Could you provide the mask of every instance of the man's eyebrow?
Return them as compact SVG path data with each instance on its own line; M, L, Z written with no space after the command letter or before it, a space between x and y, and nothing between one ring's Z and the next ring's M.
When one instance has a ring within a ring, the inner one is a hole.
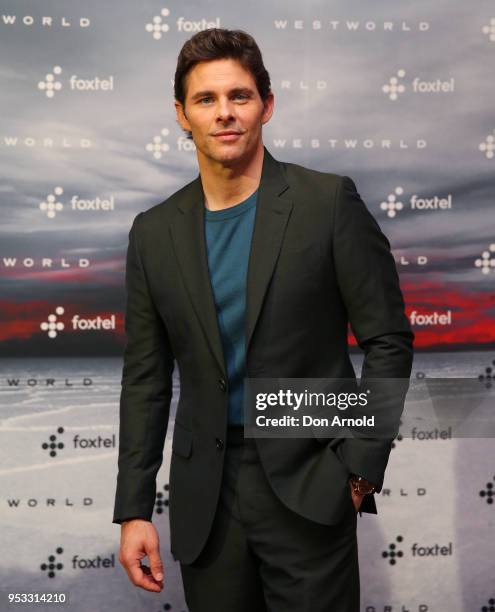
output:
M251 95L254 93L253 90L247 87L237 87L230 90L229 95L241 93ZM205 97L214 96L214 92L209 90L204 90L195 93L191 98L192 102L200 98Z

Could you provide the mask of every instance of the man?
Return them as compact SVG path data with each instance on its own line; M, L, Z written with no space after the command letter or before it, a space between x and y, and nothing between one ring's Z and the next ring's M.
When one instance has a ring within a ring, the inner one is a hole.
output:
M200 171L198 177L160 204L137 215L130 231L127 264L126 346L122 382L118 479L113 522L121 524L120 560L134 585L159 593L164 586L158 534L151 521L168 420L175 358L179 367L181 387L172 443L169 503L172 554L180 563L186 599L191 612L296 611L356 612L359 608L359 578L356 536L357 510L376 513L373 491L380 492L392 440L330 437L316 433L312 438L251 439L243 437L243 378L355 378L347 347L348 322L365 354L362 376L372 378L408 378L411 372L413 335L406 315L390 245L361 199L351 178L276 161L262 143L262 126L273 116L274 98L260 52L253 38L244 32L212 28L193 35L180 52L175 78L175 103L178 122L194 141ZM150 567L140 564L146 554Z

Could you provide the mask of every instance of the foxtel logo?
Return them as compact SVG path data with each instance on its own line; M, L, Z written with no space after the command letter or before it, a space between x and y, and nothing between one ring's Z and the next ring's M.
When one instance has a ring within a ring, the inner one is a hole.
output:
M444 313L440 313L436 311L429 313L419 313L415 310L412 311L410 315L410 321L412 325L420 326L437 325L452 325L452 313L450 309Z
M411 195L408 201L409 209L414 211L448 210L452 209L452 194L449 193L442 197L435 195L431 197L422 197L415 194ZM388 194L387 198L380 203L380 209L386 212L387 215L390 219L396 217L397 213L406 208L402 197L404 194L404 188L400 185L395 188L393 192Z
M147 143L145 147L146 151L152 154L153 157L158 160L162 158L163 154L169 151L171 147L165 139L169 136L170 132L169 128L162 128L159 133L152 137L152 141ZM193 141L181 135L177 140L177 151L195 151L196 149Z
M411 83L411 88L413 93L451 93L455 91L455 81L454 76L447 80L443 80L438 78L433 80L422 80L416 76ZM405 69L399 69L395 75L389 78L389 82L382 86L382 91L387 94L390 100L394 101L398 99L400 95L405 92L406 86L403 80L406 74Z
M185 19L185 18L181 16L177 18L176 23L177 31L192 32L199 32L208 28L220 28L220 17L216 17L214 21L209 21L204 18L194 21ZM155 40L161 40L163 33L170 31L170 27L168 23L163 20L170 15L170 10L165 7L160 11L160 15L155 15L150 23L145 24L145 30L152 35Z
M83 331L92 330L116 330L116 320L114 313L109 318L105 318L98 316L94 318L82 318L77 314L70 319L73 330ZM48 320L40 324L40 328L44 331L46 331L49 338L56 338L59 332L65 329L65 324L57 318L64 314L64 309L61 305L55 308L55 313L48 314Z
M97 196L93 199L81 199L78 195L74 195L70 200L71 210L82 211L106 211L115 209L114 202L114 196L104 199ZM56 214L64 209L64 204L58 198L63 195L64 191L63 187L59 185L54 188L53 192L48 195L39 205L39 209L46 214L47 217L51 219L55 218Z
M81 78L76 75L72 75L69 79L69 86L70 90L89 91L114 91L114 79L113 75L103 79L97 76L89 79ZM61 66L57 65L53 67L52 72L46 74L44 80L38 81L38 89L45 92L46 98L53 98L56 92L61 90L63 87L62 81L56 79L63 73Z

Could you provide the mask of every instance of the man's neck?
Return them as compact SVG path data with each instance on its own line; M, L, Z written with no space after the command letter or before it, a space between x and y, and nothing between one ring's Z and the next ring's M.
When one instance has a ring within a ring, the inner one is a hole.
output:
M208 159L203 156L198 156L198 160L202 185L205 196L205 206L210 210L220 210L231 207L243 201L258 188L261 177L264 152L263 144L262 142L250 159L233 166L226 166Z

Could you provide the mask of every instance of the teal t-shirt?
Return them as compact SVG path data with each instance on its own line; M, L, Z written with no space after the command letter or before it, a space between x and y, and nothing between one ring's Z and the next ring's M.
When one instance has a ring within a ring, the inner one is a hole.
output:
M214 211L205 208L205 234L209 269L228 377L228 421L230 425L240 425L244 423L243 407L244 379L246 375L245 362L245 331L246 285L249 254L254 224L258 189L244 201L226 209Z

